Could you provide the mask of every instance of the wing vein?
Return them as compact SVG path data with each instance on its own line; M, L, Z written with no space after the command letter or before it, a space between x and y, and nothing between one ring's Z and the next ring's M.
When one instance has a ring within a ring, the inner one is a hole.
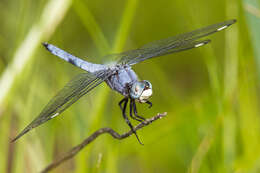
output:
M80 98L87 93L100 84L109 77L112 73L113 72L107 70L105 71L101 71L94 73L82 73L78 75L65 85L65 87L55 96L51 99L47 105L46 105L38 116L19 134L11 141L13 142L15 141L28 132L32 129L36 127L57 116L58 115L74 103Z

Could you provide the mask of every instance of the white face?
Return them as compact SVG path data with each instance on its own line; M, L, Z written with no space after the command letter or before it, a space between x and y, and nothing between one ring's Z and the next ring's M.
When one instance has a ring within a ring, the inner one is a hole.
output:
M148 89L146 89L144 90L139 98L139 100L141 103L145 103L149 98L152 94L152 89L150 88Z

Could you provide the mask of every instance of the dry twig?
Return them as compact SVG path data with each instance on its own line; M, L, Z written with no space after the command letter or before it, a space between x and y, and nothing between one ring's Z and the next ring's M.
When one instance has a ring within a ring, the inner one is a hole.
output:
M93 141L99 136L106 133L109 133L113 138L121 140L126 138L133 134L133 133L131 130L121 135L117 133L117 132L110 128L102 128L96 131L87 138L80 144L76 146L73 148L62 157L59 159L55 160L50 164L43 170L42 169L41 173L45 173L55 168L59 165L67 160L71 159L73 157L86 146ZM154 121L161 118L166 116L167 114L166 112L161 114L159 113L155 116L151 118L147 119L139 124L133 129L136 130L136 131L148 125Z

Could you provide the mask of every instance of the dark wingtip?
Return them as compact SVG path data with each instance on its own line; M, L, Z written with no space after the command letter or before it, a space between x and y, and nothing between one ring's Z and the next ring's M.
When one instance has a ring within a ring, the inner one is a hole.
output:
M229 26L237 22L237 20L236 19L232 19L228 21L228 25L226 26Z
M21 137L29 131L31 130L29 129L25 128L27 129L25 129L13 139L9 142L12 143L19 139Z
M16 140L16 138L12 139L11 139L10 143L14 143Z
M11 139L10 143L14 143L20 136L16 136L15 138Z
M237 21L237 19L232 19L233 23L236 23Z

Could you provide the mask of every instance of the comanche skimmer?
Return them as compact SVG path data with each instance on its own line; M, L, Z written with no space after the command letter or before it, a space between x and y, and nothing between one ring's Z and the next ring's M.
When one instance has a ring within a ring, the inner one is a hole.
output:
M139 80L136 74L131 67L136 64L148 59L186 50L202 46L210 42L210 39L198 40L201 38L222 30L228 27L237 21L234 19L215 24L186 33L149 43L140 48L116 54L108 55L119 59L112 65L94 64L81 59L70 54L51 44L46 43L42 43L48 51L62 59L86 71L78 75L69 82L66 85L56 96L52 98L37 117L17 136L11 141L13 142L34 128L57 116L84 95L103 82L106 82L109 87L123 95L124 97L119 103L122 113L124 119L135 135L138 141L141 143L133 127L126 114L126 110L129 99L130 101L130 118L141 122L146 119L137 114L136 104L136 100L142 103L148 103L150 108L153 104L148 100L152 93L152 86L150 82L146 80Z

